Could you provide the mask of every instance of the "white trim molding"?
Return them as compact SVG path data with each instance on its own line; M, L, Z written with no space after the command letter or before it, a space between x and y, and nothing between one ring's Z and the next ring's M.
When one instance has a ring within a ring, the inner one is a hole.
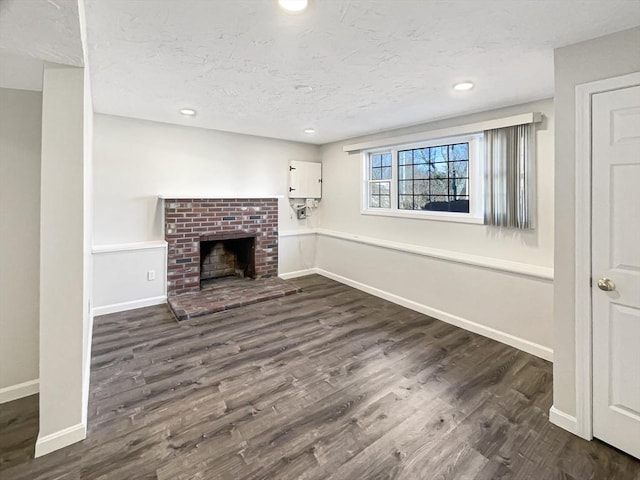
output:
M427 247L363 236L323 229L316 229L319 235L395 250L407 253L418 255L495 270L527 276L543 280L552 281L554 273L553 268L516 262L489 257Z
M306 228L302 229L294 230L280 231L277 235L281 238L296 236L301 236L316 235L317 231L315 229L309 228Z
M508 345L549 361L553 362L553 350L549 348L507 333L477 323L422 304L377 288L319 268L314 268L312 273L316 273L383 299L445 322L450 324Z
M351 153L376 148L388 147L394 145L424 141L440 138L481 132L488 130L523 124L537 123L542 121L542 113L536 112L531 112L503 118L445 128L429 131L363 142L343 146L343 152Z
M92 254L98 254L113 253L125 251L133 251L147 249L164 248L168 248L168 243L162 239L157 241L153 241L130 243L116 244L98 245L92 246Z
M158 196L159 199L164 200L175 200L198 199L281 199L286 197L283 195L266 194L264 195L248 194L236 194L232 195L226 194L223 195L219 194L205 194L197 193L195 194L163 194Z
M484 225L484 219L483 217L445 212L430 212L419 210L406 210L406 211L397 209L393 210L389 209L367 209L361 208L361 215L367 215L393 217L397 217L418 220L444 221L449 222L473 224Z
M70 445L77 442L84 440L87 432L86 425L80 423L45 436L38 436L35 448L35 458L37 458Z
M316 268L310 268L309 269L301 270L290 272L279 274L279 278L286 280L305 276L318 273Z
M577 435L578 429L577 421L575 417L557 409L555 406L551 406L549 413L549 421L555 425Z
M433 248L370 237L320 228L285 231L279 234L280 237L286 237L308 235L317 235L340 239L349 241L403 252L458 263L526 276L547 281L553 281L554 275L554 268L505 260L489 257ZM288 276L295 272L280 274Z
M126 302L115 304L102 306L93 308L92 311L93 316L97 316L131 310L145 307L158 305L166 303L167 299L166 294L161 296L147 298Z
M593 94L620 89L640 84L640 72L579 85L575 87L576 127L575 146L576 150L575 163L575 270L574 274L575 290L575 312L576 376L576 427L575 434L589 440L593 438L592 422L592 322L591 299L591 180L592 161L591 152L591 103Z
M35 394L39 393L39 379L36 379L2 388L0 388L0 404L12 401Z

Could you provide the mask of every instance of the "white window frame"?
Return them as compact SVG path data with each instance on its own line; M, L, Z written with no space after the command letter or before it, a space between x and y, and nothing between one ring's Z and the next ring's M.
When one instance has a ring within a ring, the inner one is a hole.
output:
M390 185L390 193L389 191L391 205L393 205L394 185L393 186L394 181L393 170L394 169L393 154L390 149L378 149L377 151L369 153L365 167L367 169L365 190L367 191L367 206L369 201L370 195L370 189L372 184L376 184L389 183ZM385 154L390 153L392 162L390 167L392 174L391 178L387 178L383 179L375 180L369 177L369 175L373 169L371 163L371 156L381 154ZM367 207L369 208L378 210L382 209L384 210L388 210L381 207Z
M484 224L484 198L483 137L482 133L474 133L459 136L447 137L420 142L394 145L390 147L369 149L362 151L361 214L454 222ZM452 144L457 143L469 143L469 177L468 181L469 197L469 213L410 210L398 209L398 152L404 150ZM391 152L392 160L391 195L391 208L369 207L369 189L370 155Z

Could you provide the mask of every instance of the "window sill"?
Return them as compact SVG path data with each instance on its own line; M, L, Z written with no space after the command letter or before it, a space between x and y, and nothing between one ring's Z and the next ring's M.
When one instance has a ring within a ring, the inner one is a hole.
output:
M360 211L362 215L366 215L394 217L414 219L439 221L456 223L479 224L484 224L484 218L476 216L444 212L432 212L404 211L385 209L364 209Z

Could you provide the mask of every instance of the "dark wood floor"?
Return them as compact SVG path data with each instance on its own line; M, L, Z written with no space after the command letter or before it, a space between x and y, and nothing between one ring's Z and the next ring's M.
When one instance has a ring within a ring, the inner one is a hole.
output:
M551 403L551 364L527 354L317 276L300 279L303 293L177 324L165 305L95 318L90 401L90 431L87 440L44 457L1 470L0 477L8 480L71 479L330 479L334 480L405 479L640 479L640 462L597 441L586 442L548 423L547 413ZM8 421L3 414L0 435L6 435Z
M2 470L7 469L11 466L26 462L33 457L39 426L38 395L33 395L0 405L0 478L2 478Z

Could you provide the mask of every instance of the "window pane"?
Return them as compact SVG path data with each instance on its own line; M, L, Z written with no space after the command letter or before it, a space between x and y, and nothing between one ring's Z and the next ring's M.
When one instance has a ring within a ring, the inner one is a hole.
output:
M417 194L427 195L429 194L429 190L430 184L429 180L418 180L414 182L414 193Z
M430 201L426 202L423 208L424 210L437 211L449 211L449 204L447 196L441 196L435 195L437 196L431 196Z
M383 208L391 208L390 196L388 195L384 195L380 197L380 207Z
M446 178L448 175L448 164L446 163L436 163L432 164L432 176L436 178Z
M408 165L413 163L413 152L410 150L406 150L404 151L400 151L399 154L399 165Z
M373 195L379 195L380 193L380 184L378 183L371 183L370 186L370 193Z
M383 167L381 170L381 179L391 179L392 173L392 167L388 166L390 167Z
M380 168L372 168L372 172L371 179L374 180L380 180L381 178L382 169Z
M380 197L376 195L370 195L369 203L369 207L378 208L379 206L379 199Z
M429 197L426 195L418 195L414 196L414 208L415 210L419 210L424 209L424 207L428 202Z
M450 160L466 160L469 158L468 153L468 143L463 143L461 144L457 144L453 146L452 157Z
M390 193L390 183L388 182L382 182L378 184L379 186L379 190L381 195L389 195Z
M423 165L414 165L413 170L413 177L416 179L426 179L430 177L430 169L429 165L425 164L421 164Z
M422 149L418 149L414 150L414 164L425 164L429 163L429 150L428 148L424 148Z
M399 204L398 208L401 209L413 209L413 196L401 195L399 197Z
M431 180L431 195L449 195L449 188L448 181L445 177L444 179L439 179Z
M409 166L399 166L398 171L399 169L399 179L402 180L409 179L413 178L413 168L410 164Z
M463 213L469 213L469 202L468 197L461 197L456 200L450 201L450 211L454 212Z
M433 162L446 162L448 159L448 146L444 145L446 146L432 147L434 157L433 158Z
M400 194L402 195L407 194L412 194L413 192L413 182L411 181L400 181L398 185L399 193Z
M371 158L371 163L372 167L380 167L381 165L381 155L372 155Z
M382 158L381 165L384 167L390 167L392 164L391 154L389 153L384 153L386 154L382 154Z
M465 196L469 194L467 190L468 186L468 179L450 179L449 181L450 185L450 189L449 194L454 198L461 196Z
M468 161L458 161L449 163L449 176L459 178L464 177L468 177Z

